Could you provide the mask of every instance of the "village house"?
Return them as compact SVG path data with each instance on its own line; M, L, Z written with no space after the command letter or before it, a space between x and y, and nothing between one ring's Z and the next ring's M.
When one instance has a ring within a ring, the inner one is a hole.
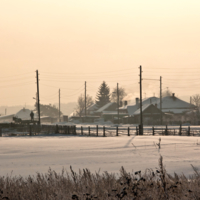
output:
M30 121L31 119L31 115L30 117L31 111L31 110L24 108L20 110L17 113L8 115L0 116L0 123L9 123L14 122L14 118L17 122L17 119L24 121ZM41 116L40 119L41 123L52 123L57 121L57 118L55 118L48 116ZM38 120L38 116L37 113L34 113L34 120L36 121Z
M146 99L142 101L143 121L144 124L149 125L153 125L160 124L161 122L161 113L162 113L163 123L164 124L174 124L191 123L190 113L192 112L192 113L196 110L196 106L195 106L176 97L174 93L173 92L172 96L167 96L163 98L162 99L162 112L160 110L160 99L156 97L151 97ZM140 107L139 98L136 98L136 103L133 105L126 105L124 106L119 108L119 112L122 113L127 113L127 116L123 118L123 122L126 123L138 124L140 123L139 118L140 120Z
M114 122L117 117L118 119L118 113L117 108L118 110L117 103L113 102L110 102L104 105L104 106L100 108L96 111L95 110L95 115L97 115L104 119L104 121L109 121ZM125 115L121 114L120 114L119 118L123 118L121 117Z

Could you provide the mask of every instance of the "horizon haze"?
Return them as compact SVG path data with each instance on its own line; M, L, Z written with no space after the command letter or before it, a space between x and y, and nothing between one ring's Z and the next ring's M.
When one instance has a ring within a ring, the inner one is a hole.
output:
M199 93L200 85L199 75L200 71L200 1L195 0L189 1L164 1L152 0L132 1L108 0L96 1L90 0L84 1L62 0L58 1L48 0L28 0L8 1L2 0L0 4L0 36L1 40L0 51L1 66L0 85L1 98L0 106L29 105L34 105L36 92L36 70L39 71L41 104L58 103L58 90L61 89L61 103L76 102L79 95L84 92L84 85L87 80L87 93L95 99L100 84L104 81L110 86L111 92L118 82L120 87L124 87L129 95L134 98L139 96L139 66L142 65L143 75L143 97L158 96L160 84L159 80L162 75L164 92L167 88L180 98L189 101L189 97Z

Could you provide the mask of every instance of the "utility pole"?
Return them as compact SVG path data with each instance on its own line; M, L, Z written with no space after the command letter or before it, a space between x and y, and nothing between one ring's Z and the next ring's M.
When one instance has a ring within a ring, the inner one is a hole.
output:
M118 115L118 125L119 123L119 85L118 87L119 84L117 82L117 101Z
M86 116L86 80L85 82L85 118Z
M161 119L160 122L162 126L162 78L160 75L160 107L161 115Z
M38 119L39 119L38 123L40 126L40 105L39 92L39 83L38 74L38 70L36 70L36 74L37 84L37 96L38 110Z
M59 91L59 123L61 121L60 116L60 88Z
M143 122L142 107L142 67L140 64L140 76L139 74L140 78L140 126L139 131L140 135L143 135Z

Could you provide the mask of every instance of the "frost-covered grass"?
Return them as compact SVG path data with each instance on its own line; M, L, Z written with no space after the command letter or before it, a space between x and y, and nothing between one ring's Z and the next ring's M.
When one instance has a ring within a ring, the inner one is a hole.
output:
M87 169L79 170L78 174L70 167L71 171L69 174L63 169L61 174L49 169L48 173L44 174L39 173L35 176L22 177L18 176L12 177L7 176L5 177L0 177L0 196L2 199L17 200L25 199L34 200L66 200L70 199L83 200L88 200L97 199L102 200L143 199L154 200L167 199L171 200L182 199L189 199L191 200L200 198L200 174L193 166L194 174L189 179L184 176L184 174L180 175L175 174L173 175L169 175L164 168L162 155L160 156L157 170L148 169L143 173L139 171L132 173L127 173L123 167L121 168L119 176L106 171L101 174L98 172L92 173Z

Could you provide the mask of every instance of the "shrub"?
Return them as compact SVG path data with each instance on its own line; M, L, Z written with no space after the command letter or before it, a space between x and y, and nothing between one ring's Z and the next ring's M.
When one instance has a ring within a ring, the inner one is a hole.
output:
M200 199L200 175L197 169L193 165L194 175L188 179L183 174L181 175L174 174L174 176L168 175L163 165L163 159L160 155L159 162L159 166L157 170L148 169L142 174L141 170L134 173L127 173L123 167L120 170L120 175L118 176L112 173L104 172L102 174L98 173L92 173L87 169L81 170L77 173L73 171L72 167L70 167L70 174L64 170L59 174L50 169L45 175L37 173L36 176L20 177L22 176L14 177L9 176L5 177L0 177L0 199L19 200L63 200L67 199L84 200L91 200L95 199L104 200L119 200L140 199L144 200L171 199Z

